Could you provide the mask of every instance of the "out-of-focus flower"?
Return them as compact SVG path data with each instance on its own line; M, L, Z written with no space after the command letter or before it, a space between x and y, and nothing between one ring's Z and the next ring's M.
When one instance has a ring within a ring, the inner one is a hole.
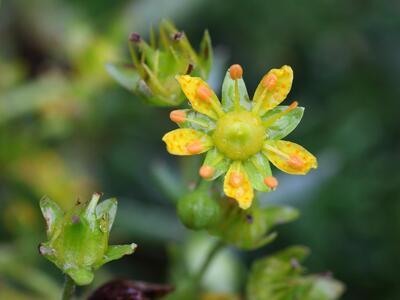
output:
M160 106L175 106L181 104L185 99L178 84L175 79L175 75L186 74L192 74L203 78L207 78L210 71L212 60L212 49L210 37L208 31L205 31L198 53L194 50L184 32L178 31L172 22L165 20L161 22L159 30L159 40L157 41L153 30L150 32L150 45L137 33L132 33L129 38L129 43L132 60L132 64L119 65L117 64L108 64L107 69L110 75L123 86L129 90L141 96L149 103Z
M232 199L221 199L220 203L220 216L215 224L208 228L209 233L218 237L224 242L243 250L252 250L257 249L273 241L278 234L274 231L276 226L290 222L296 219L300 215L296 209L286 206L270 206L262 209L255 200L253 204L249 209L243 210L236 205Z
M122 256L132 254L136 248L136 244L108 246L109 235L117 210L117 203L116 199L109 199L98 204L101 194L95 193L90 201L86 203L77 202L76 206L67 212L63 212L61 208L54 202L45 196L40 202L40 206L47 225L47 235L48 241L40 244L39 249L40 254L44 256L72 278L79 285L85 285L91 283L94 276L93 272L107 262L121 258Z
M252 266L247 285L247 300L257 300L274 299L278 300L293 299L316 300L334 300L339 299L345 289L342 283L332 278L330 274L314 275L305 275L305 269L300 265L310 251L307 248L299 246L294 246L267 257L256 261Z
M176 155L193 155L208 152L203 165L199 171L200 176L207 180L213 180L226 172L223 189L227 196L236 199L241 208L246 209L250 207L254 196L254 189L265 192L275 189L279 182L272 176L269 161L282 171L292 174L305 174L312 168L317 168L317 161L315 157L300 145L282 140L287 135L299 124L305 108L297 107L297 101L288 106L277 106L285 99L291 88L293 77L292 69L288 66L270 70L263 78L257 88L251 103L242 76L243 71L240 65L232 65L227 73L222 88L222 106L216 95L206 82L200 78L183 75L177 77L183 91L189 100L193 109L171 111L170 119L176 123L182 128L166 133L163 138L169 152Z

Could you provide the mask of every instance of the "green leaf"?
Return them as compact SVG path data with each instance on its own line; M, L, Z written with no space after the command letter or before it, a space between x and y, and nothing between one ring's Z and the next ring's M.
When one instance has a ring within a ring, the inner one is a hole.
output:
M304 107L297 107L291 111L281 117L268 126L267 131L267 135L268 139L279 140L285 137L293 131L297 126L301 120L304 112ZM289 107L287 106L277 106L277 107L267 112L262 118L263 121L267 121L271 118L274 118L274 115L283 111Z
M113 245L109 246L101 261L94 265L94 269L96 269L107 263L111 261L116 260L126 255L129 255L133 253L137 247L137 245L133 243L132 244L126 245Z
M104 216L107 216L108 226L108 231L110 231L114 222L117 210L117 202L116 198L112 198L101 202L96 208L96 215L98 219L100 219Z
M296 209L292 207L286 206L274 206L272 207L267 207L264 212L265 212L266 220L269 226L274 226L274 225L287 223L296 220L299 216L299 211Z
M213 175L209 178L206 180L213 180L217 178L226 172L231 162L231 161L218 151L216 147L215 147L210 150L207 153L206 157L204 161L203 166L208 166L213 167L214 171Z
M261 153L258 153L253 156L245 161L243 165L248 175L253 187L257 190L261 191L266 192L270 191L270 188L264 183L264 179L272 175L272 174L269 162L266 156Z
M229 70L228 70L224 79L222 89L222 104L223 108L226 112L234 110L235 88L235 80L232 80L230 76ZM243 78L237 80L238 84L238 89L240 101L240 107L246 110L251 110L251 104Z
M47 227L47 230L46 230L48 238L50 238L56 230L59 227L64 215L64 213L57 203L53 201L49 198L47 197L43 197L40 201L40 206L43 216L45 219Z
M132 65L108 63L105 67L110 76L115 80L121 85L130 91L136 91L140 80L140 77L136 70Z

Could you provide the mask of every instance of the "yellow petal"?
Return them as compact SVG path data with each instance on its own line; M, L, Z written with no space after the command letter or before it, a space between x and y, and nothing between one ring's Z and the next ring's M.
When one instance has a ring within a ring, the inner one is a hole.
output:
M240 208L245 209L250 208L254 195L253 188L246 172L244 168L239 161L234 161L231 165L225 177L224 182L224 192L227 196L235 199L238 203Z
M253 111L257 112L261 115L280 104L286 97L290 90L292 85L293 77L293 72L290 66L285 65L279 69L271 69L263 78L259 84L256 90L255 94L253 98Z
M190 155L199 154L207 151L211 148L213 144L210 136L204 133L188 128L182 128L171 131L164 135L165 136L161 139L166 143L168 152L172 154L179 155Z
M176 77L180 85L182 90L192 105L193 109L214 119L218 119L220 117L224 115L220 102L212 89L208 85L205 81L198 77L192 77L188 75L182 75Z
M309 172L311 168L317 168L317 161L316 157L306 150L306 149L299 145L291 142L281 140L277 141L269 140L265 142L263 150L264 153L268 158L276 167L285 172L291 174L299 174L303 175Z

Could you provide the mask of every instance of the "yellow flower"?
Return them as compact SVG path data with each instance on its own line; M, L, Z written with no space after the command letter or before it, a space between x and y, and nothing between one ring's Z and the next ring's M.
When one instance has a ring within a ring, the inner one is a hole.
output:
M205 160L199 171L200 176L207 180L212 180L226 173L224 181L224 191L226 195L236 200L242 209L250 208L254 195L254 189L266 192L277 188L278 182L271 172L269 161L279 169L290 174L306 174L312 168L317 168L317 161L315 157L300 145L290 142L281 140L297 126L302 117L304 108L298 107L296 101L288 106L277 106L285 99L291 88L293 77L293 70L288 66L284 66L279 69L272 69L263 77L255 92L252 103L250 100L242 76L243 72L240 65L232 65L227 73L222 88L222 104L211 88L200 78L187 75L177 76L178 81L184 93L190 102L193 109L171 111L170 118L181 127L164 135L163 140L166 144L168 152L177 155L192 155L207 152Z

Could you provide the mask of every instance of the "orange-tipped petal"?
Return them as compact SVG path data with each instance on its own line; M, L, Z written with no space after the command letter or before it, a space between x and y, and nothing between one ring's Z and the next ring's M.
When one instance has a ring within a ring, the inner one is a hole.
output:
M175 110L170 112L170 118L173 122L177 123L181 123L186 121L186 112L182 110Z
M207 134L197 131L193 129L186 128L182 128L171 131L164 135L162 140L166 143L168 152L172 154L179 155L192 155L202 153L207 151L213 146L211 138Z
M234 64L229 68L230 78L234 80L241 79L243 75L243 71L242 67L238 64Z
M213 119L217 119L224 115L220 102L215 94L205 81L200 78L196 77L192 77L188 75L182 75L176 77L180 85L182 90L192 105L193 109L199 112L208 116Z
M197 95L201 100L205 101L209 101L212 96L212 92L211 91L208 87L204 85L200 85L197 90Z
M257 88L255 94L253 98L253 110L261 115L263 115L267 111L275 107L281 103L285 99L291 88L292 83L293 79L293 72L290 66L284 66L279 69L273 69L268 72L263 78Z
M294 174L303 175L309 172L311 168L317 168L317 161L316 157L306 150L306 149L299 145L291 142L281 140L277 141L273 140L269 140L265 142L263 150L264 153L268 158L276 167L285 172L290 174Z
M237 201L240 208L245 209L250 208L251 204L254 197L254 193L253 188L246 172L240 162L236 162L232 163L225 177L224 184L224 193L229 197L233 198Z
M235 188L240 187L243 182L243 175L239 172L235 171L231 173L229 177L229 184L233 187Z

